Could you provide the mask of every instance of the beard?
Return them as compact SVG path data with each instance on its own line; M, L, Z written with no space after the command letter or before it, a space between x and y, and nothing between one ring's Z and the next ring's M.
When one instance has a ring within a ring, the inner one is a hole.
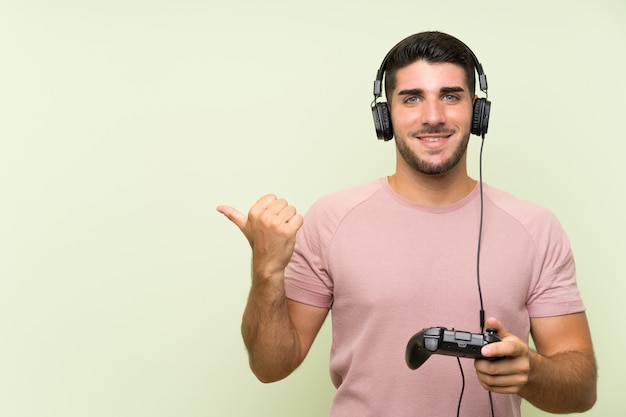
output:
M444 174L454 168L462 159L467 149L469 142L469 132L460 144L456 148L450 158L440 163L432 163L428 162L423 159L418 157L410 148L405 140L396 138L396 146L401 156L406 163L417 172L427 175L432 175L432 176ZM441 133L444 131L429 131L429 133Z

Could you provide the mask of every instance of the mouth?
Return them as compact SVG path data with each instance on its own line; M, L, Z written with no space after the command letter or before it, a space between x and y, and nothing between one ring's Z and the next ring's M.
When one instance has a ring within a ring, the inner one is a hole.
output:
M417 139L426 142L438 142L449 138L452 135L437 135L435 136L416 136Z
M436 150L440 150L444 148L447 144L449 139L452 135L452 133L446 132L447 133L442 133L432 134L434 133L426 134L419 134L414 136L424 148L429 149L432 151Z
M423 130L415 132L412 136L417 139L423 142L434 143L440 142L446 140L452 136L455 132L449 129L432 129L427 130Z

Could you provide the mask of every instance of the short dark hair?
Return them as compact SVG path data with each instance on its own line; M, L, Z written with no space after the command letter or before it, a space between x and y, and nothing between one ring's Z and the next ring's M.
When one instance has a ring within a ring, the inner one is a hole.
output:
M424 60L433 63L452 63L462 67L466 75L466 80L472 96L475 90L475 63L472 53L465 44L453 36L437 31L430 31L415 34L403 40L394 47L389 56L385 65L385 91L388 103L397 84L396 74L398 70L420 60Z

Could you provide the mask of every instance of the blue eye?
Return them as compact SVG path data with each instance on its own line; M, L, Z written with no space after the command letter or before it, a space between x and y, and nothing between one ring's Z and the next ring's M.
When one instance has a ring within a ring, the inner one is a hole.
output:
M443 96L443 100L446 101L456 101L459 99L455 96L450 94L448 95Z
M405 103L407 103L412 104L417 102L418 100L418 98L414 96L410 97L408 97L405 99Z

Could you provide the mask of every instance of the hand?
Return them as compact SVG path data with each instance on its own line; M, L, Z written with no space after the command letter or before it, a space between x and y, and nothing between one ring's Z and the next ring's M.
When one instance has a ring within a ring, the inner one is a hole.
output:
M289 205L285 199L279 199L273 195L266 195L251 207L247 217L232 207L228 206L218 206L217 211L223 214L228 218L242 231L249 242L253 252L253 270L263 276L270 276L284 270L288 263L294 250L296 233L303 224L303 217L297 213L295 208Z
M508 394L518 394L528 381L531 364L531 351L527 344L514 335L510 333L494 318L490 318L486 320L486 327L496 329L501 340L500 342L491 343L482 347L481 352L484 357L502 357L502 359L493 361L487 360L476 360L474 364L479 381L484 388L492 392Z

